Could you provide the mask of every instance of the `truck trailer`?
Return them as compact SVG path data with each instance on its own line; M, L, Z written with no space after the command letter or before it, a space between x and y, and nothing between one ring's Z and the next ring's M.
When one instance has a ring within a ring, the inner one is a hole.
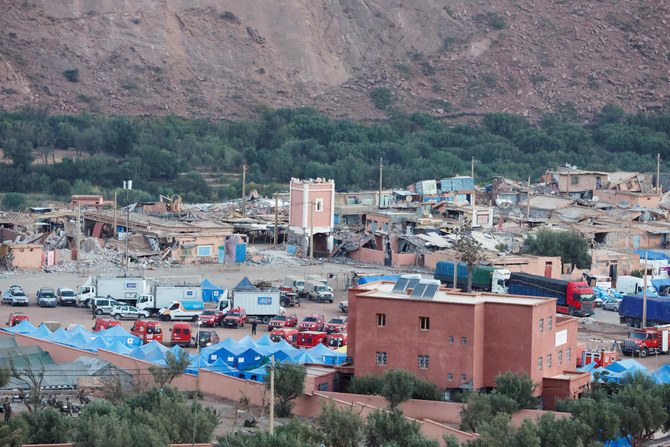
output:
M78 305L86 306L91 299L110 296L120 302L130 305L136 305L138 298L142 293L145 288L146 283L143 276L136 276L98 275L100 276L89 276L85 284L79 287L77 298Z
M642 324L643 314L643 305L644 297L636 295L625 295L620 303L619 308L620 322L625 323L630 327L635 327L640 328ZM652 326L670 324L670 300L666 297L647 297L647 325Z
M202 301L202 288L200 284L196 283L171 284L158 282L148 283L142 295L138 298L136 306L138 310L147 312L151 315L155 314L161 309L169 306L171 302L178 301Z
M245 277L237 286L230 291L231 295L227 298L223 297L217 304L217 310L224 312L236 307L244 308L248 318L260 319L264 324L268 324L271 319L282 312L281 301L282 291L278 288L257 288Z
M586 282L575 282L516 272L512 272L510 276L508 293L514 295L536 296L543 297L552 297L557 299L557 312L577 316L589 316L594 314L594 291L588 286Z
M508 289L508 284L510 276L510 271L506 269L500 269L489 266L478 266L473 269L472 274L472 290L489 291L500 294L506 294ZM454 271L454 261L438 261L435 270L434 279L439 280L449 287L453 287ZM467 267L465 263L459 262L457 268L457 283L456 287L464 291L467 289Z

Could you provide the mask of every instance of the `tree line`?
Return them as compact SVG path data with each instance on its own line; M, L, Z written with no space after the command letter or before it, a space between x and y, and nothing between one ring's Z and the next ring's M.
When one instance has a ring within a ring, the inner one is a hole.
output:
M487 114L479 124L468 125L436 120L424 113L393 112L387 122L371 124L344 119L332 119L310 108L262 109L256 118L231 121L208 119L188 119L176 116L139 116L103 115L84 112L78 115L52 115L47 110L25 107L10 111L0 109L0 146L4 154L4 162L0 163L0 192L42 193L64 197L72 193L114 193L126 179L133 179L136 190L132 192L134 200L156 199L157 195L178 193L191 202L240 197L242 181L238 175L246 164L248 186L257 188L263 195L285 187L291 177L308 178L322 177L335 179L338 189L377 189L379 159L383 158L385 187L401 188L412 182L469 174L471 157L476 159L476 182L486 185L495 174L524 181L529 174L537 181L546 169L569 163L584 169L655 171L657 153L661 154L664 172L670 165L670 113L629 115L615 105L606 105L586 123L568 103L555 112L544 115L537 124L531 124L522 116L499 113ZM71 157L56 159L55 150L71 151Z

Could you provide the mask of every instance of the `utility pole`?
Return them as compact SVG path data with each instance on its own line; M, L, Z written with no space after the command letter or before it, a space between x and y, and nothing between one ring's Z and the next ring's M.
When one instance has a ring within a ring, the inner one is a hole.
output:
M310 201L310 265L313 265L314 239L314 205L315 207L314 200Z
M568 170L567 175L567 185L566 187L567 193L566 193L569 198L570 194L570 173ZM559 183L559 193L560 191L560 181Z
M128 180L123 182L123 189L125 190L126 202L126 221L125 244L125 275L128 276L128 266L129 262L128 251L128 242L130 233L129 224L129 192L132 188L132 180Z
M76 245L76 260L77 272L80 273L80 250L81 228L81 203L79 200L78 205L77 222Z
M378 205L378 209L381 209L382 197L382 176L383 166L382 159L380 156L379 165L379 190Z
M471 163L471 176L474 180L474 170L475 158L473 155Z
M660 153L658 153L657 156L657 167L656 186L659 197L663 196L662 195L662 189L660 185Z
M278 243L278 192L276 192L275 195L275 215L274 236L274 245L276 246Z
M530 206L531 186L531 179L532 178L528 177L528 183L527 198L526 213L526 217L527 221L529 221L530 211Z
M199 379L200 357L200 339L199 335L200 333L200 328L202 321L197 321L198 330L197 334L196 353L198 357L197 365L196 386L196 391L194 397L193 410L194 408L194 415L192 443L192 447L196 446L195 445L196 434L197 420L197 403L199 391ZM184 355L188 355L187 354L183 352Z
M274 431L274 405L275 397L274 386L275 366L274 355L271 355L270 358L271 365L270 372L270 391L271 395L270 406L270 435L273 435Z
M117 235L117 193L115 190L114 195L114 222L113 235L116 239Z
M246 217L246 194L245 190L246 178L246 169L247 171L246 165L243 165L243 169L242 190L242 211L243 217Z
M645 252L644 273L644 277L643 285L644 289L643 294L643 301L642 318L642 322L641 327L647 327L647 262L648 254L649 253Z

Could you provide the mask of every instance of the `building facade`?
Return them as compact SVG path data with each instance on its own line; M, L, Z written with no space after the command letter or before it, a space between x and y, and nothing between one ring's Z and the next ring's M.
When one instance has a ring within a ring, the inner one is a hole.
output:
M564 371L576 370L577 318L556 315L555 299L506 295L455 293L441 287L432 298L411 298L408 292L392 292L396 283L379 281L349 289L349 334L348 351L353 360L355 375L382 374L389 369L398 368L405 369L445 390L467 389L484 390L493 388L497 375L509 371L520 374L527 373L534 382L538 383L538 395L542 393L543 378L560 376Z
M334 180L313 179L303 180L292 178L290 185L289 234L289 241L297 243L307 252L309 245L309 240L312 230L314 237L314 249L315 253L329 254L333 249L333 241L335 190Z

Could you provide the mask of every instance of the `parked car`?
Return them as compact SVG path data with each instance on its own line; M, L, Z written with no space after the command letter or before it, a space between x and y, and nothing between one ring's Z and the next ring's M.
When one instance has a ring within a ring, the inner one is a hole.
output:
M113 305L110 313L116 320L125 319L140 319L146 316L143 312L132 306L124 305Z
M29 316L26 314L22 312L14 312L9 315L8 321L6 324L7 326L12 327L18 324L22 321L24 320L28 320L29 322Z
M342 312L347 313L348 313L348 301L341 301L338 306Z
M56 307L57 302L56 295L54 289L50 288L40 288L36 295L37 300L37 304L41 307Z
M216 310L206 310L200 315L199 320L202 326L208 326L212 327L216 326L221 325L225 314L223 312Z
M223 320L223 325L226 327L232 327L236 328L240 327L244 327L247 317L246 312L244 308L236 307L227 312L227 313Z
M113 306L122 306L123 304L117 301L110 297L105 298L96 298L91 301L91 305L93 312L97 315L107 314L111 314Z
M95 332L107 329L111 327L120 325L120 322L116 320L112 319L104 318L99 318L97 319L96 319L95 323L92 329L94 333Z
M56 297L59 305L69 305L76 306L76 296L75 292L71 289L67 288L60 288L57 290Z
M11 305L14 306L28 306L29 304L29 300L27 296L23 291L24 290L16 290L12 292L11 301Z
M286 327L295 327L298 323L298 319L296 314L289 314L283 313L272 318L272 319L268 325L268 331L275 329Z
M613 298L614 299L609 299L604 301L602 307L604 310L608 310L618 312L619 310L621 300Z
M347 317L335 317L328 322L325 327L325 331L329 334L337 332L347 332Z
M205 347L209 346L214 345L220 342L220 338L217 333L213 330L200 330L196 339L196 346L201 347Z
M323 315L312 314L305 317L302 321L299 326L299 331L323 331L325 326L325 319Z
M2 303L5 304L11 304L12 302L12 294L10 290L8 290L2 292Z
M192 335L190 324L186 322L176 322L172 328L170 328L171 336L171 342L172 346L178 345L182 347L190 347L191 343Z

